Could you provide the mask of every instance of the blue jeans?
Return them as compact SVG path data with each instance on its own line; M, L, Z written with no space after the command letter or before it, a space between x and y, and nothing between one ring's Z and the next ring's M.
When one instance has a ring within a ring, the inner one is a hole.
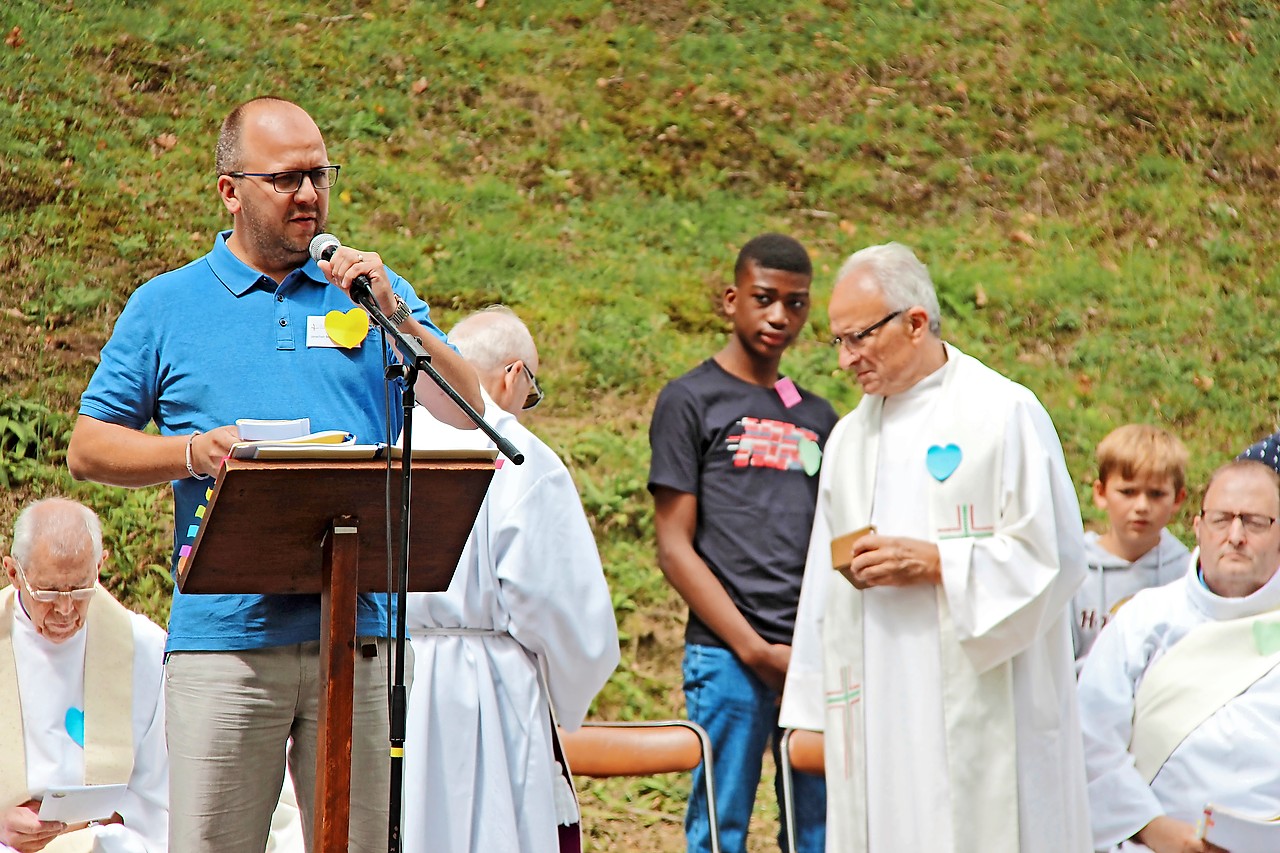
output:
M760 778L761 763L766 746L771 746L775 762L780 767L780 741L782 730L778 728L778 693L765 685L727 649L712 646L687 644L683 661L684 687L688 718L706 729L712 745L717 815L721 848L726 853L745 853L747 832ZM823 778L797 772L794 777L797 836L796 849L801 853L823 853L825 846L826 788ZM702 767L696 768L685 823L688 850L703 853L710 851L708 814L703 795ZM774 781L781 812L783 801L781 774ZM779 833L779 848L786 849L784 816Z

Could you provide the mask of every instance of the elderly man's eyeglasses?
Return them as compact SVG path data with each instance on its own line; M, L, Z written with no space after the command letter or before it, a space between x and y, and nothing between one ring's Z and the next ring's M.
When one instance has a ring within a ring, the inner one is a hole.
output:
M17 574L24 587L33 600L42 603L53 603L64 597L80 602L86 601L92 598L97 588L93 586L62 591L58 590L33 589L27 580L20 561L16 557L12 557L17 570Z
M522 364L523 371L529 379L530 389L522 405L522 410L526 411L533 409L541 403L544 397L544 393L539 384L533 371L530 370L527 365ZM505 370L509 372L515 367L516 361L506 366Z
M1228 530L1233 524L1238 517L1247 533L1258 535L1265 534L1278 519L1260 514L1210 510L1205 509L1201 511L1200 515L1210 529L1219 532Z
M837 349L843 349L851 353L856 352L864 346L864 342L879 329L903 313L902 309L892 312L863 330L842 336L838 335L832 338L831 345Z
M269 178L276 193L289 194L297 192L301 187L304 176L309 179L315 189L326 189L335 185L341 165L327 165L307 170L293 170L267 173L238 171L226 173L228 177L237 178L252 177Z

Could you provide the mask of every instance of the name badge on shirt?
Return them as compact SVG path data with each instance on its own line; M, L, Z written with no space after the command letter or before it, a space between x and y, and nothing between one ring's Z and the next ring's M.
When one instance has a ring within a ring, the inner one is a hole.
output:
M355 348L361 346L364 335L360 335L360 340L350 341L354 334L341 342L334 339L326 325L327 315L312 315L307 318L306 346L310 348L315 347L340 348ZM363 320L363 331L367 334L367 317L362 310Z

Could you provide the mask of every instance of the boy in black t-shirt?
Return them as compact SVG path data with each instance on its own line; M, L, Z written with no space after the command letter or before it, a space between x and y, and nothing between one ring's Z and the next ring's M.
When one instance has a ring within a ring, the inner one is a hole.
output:
M828 402L803 390L778 372L781 356L801 332L809 316L812 267L806 250L791 237L767 233L748 242L737 257L733 285L724 291L722 306L734 329L723 350L668 385L660 393L650 428L652 458L649 487L655 498L658 559L664 574L690 607L684 663L684 687L688 717L707 730L713 745L719 837L724 851L743 851L766 744L778 758L778 701L784 682L817 489L821 449L838 417ZM825 783L818 777L796 774L797 851L821 853L825 845ZM709 850L708 813L700 797L691 797L685 824L689 851Z

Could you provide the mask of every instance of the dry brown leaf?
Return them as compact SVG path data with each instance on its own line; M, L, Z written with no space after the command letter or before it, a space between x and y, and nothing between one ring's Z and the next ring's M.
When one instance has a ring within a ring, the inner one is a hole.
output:
M1029 246L1035 246L1035 239L1029 232L1022 230L1015 230L1010 233L1010 239L1014 242L1020 243Z
M411 91L416 95L422 95L429 87L429 82L424 76L415 80L411 86Z
M1192 380L1192 384L1203 392L1207 392L1212 389L1214 382L1213 377L1206 375L1195 375Z
M163 133L156 137L153 142L156 147L161 153L171 151L176 145L178 141L178 137L172 133Z
M856 234L857 230L857 225L849 220L845 219L841 219L838 224L841 231L848 235L852 236Z
M22 37L20 26L14 26L6 37L5 42L8 46L15 49L20 47L26 42Z
M983 308L988 304L988 296L985 290L981 284L975 285L974 296L974 303L976 307Z

